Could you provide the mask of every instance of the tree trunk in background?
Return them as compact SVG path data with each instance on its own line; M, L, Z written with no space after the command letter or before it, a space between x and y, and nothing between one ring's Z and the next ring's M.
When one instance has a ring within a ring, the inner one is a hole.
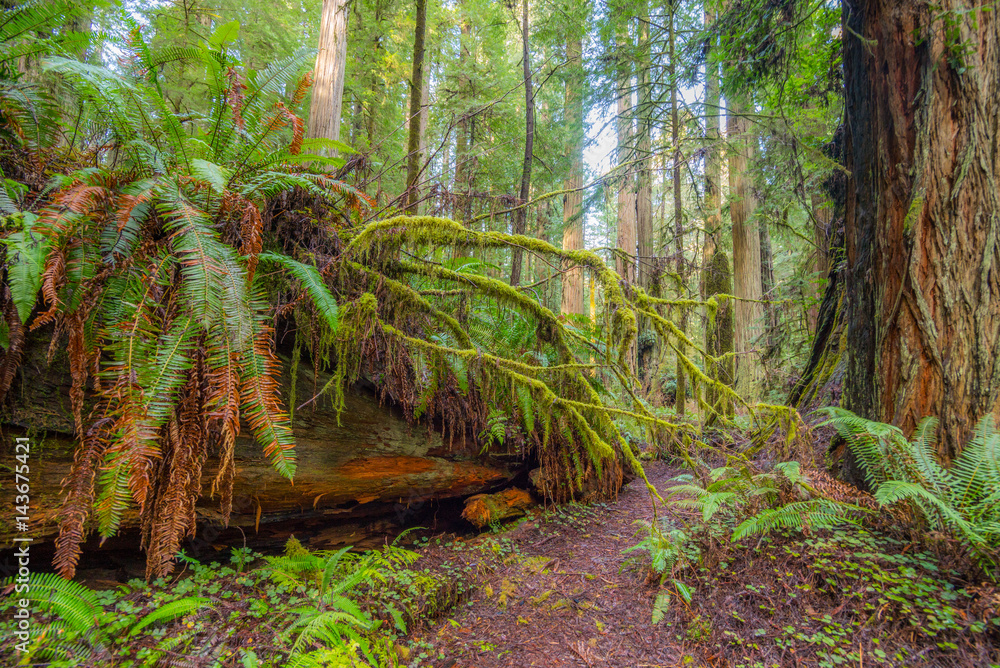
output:
M773 302L775 285L773 265L773 255L770 232L767 220L760 220L758 226L761 263L761 277L762 295L765 302L762 306L764 310L764 331L759 347L763 347L762 360L771 361L778 354L778 312ZM769 386L771 379L767 373L767 367L776 365L765 364L763 369L766 381L765 386ZM788 213L786 208L784 215L786 226Z
M648 5L645 1L641 3L638 30L638 61L636 69L638 90L637 127L638 134L637 138L636 205L636 219L638 250L638 282L646 291L650 288L653 273L652 264L653 249L651 157L651 88L649 76L650 62Z
M844 65L846 96L846 166L850 173L845 220L847 268L847 376L844 391L844 405L865 417L893 423L909 434L923 416L939 417L939 454L954 458L983 414L1000 412L1000 286L1000 131L996 128L1000 103L1000 24L994 11L983 11L985 3L942 0L934 10L924 3L899 3L886 0L857 0L844 15ZM943 16L954 22L946 33L942 26Z
M637 241L636 218L636 200L634 170L628 163L633 159L633 123L631 99L631 61L624 52L624 45L628 43L627 24L619 30L618 38L620 47L617 78L617 119L616 123L617 155L618 164L622 172L617 194L617 246L623 253L616 255L616 270L620 277L630 285L636 282L636 253Z
M652 204L651 136L653 111L650 78L649 10L647 0L642 0L638 6L637 45L636 72L638 99L636 114L637 133L636 152L637 165L636 172L637 280L640 286L649 293L662 297L661 291L664 265L654 258ZM660 379L655 377L660 356L659 342L648 318L640 317L638 322L639 334L637 366L645 387L652 393L660 384Z
M637 277L636 272L637 235L636 222L636 200L634 170L632 166L627 164L634 157L633 144L633 123L631 99L631 60L624 50L629 41L627 22L619 28L618 37L619 50L617 66L617 119L616 123L617 157L619 168L623 170L617 193L617 247L620 253L615 256L616 270L619 276L629 285L634 285ZM634 341L629 351L629 368L634 375L637 371L637 347Z
M703 299L707 300L718 294L732 294L732 284L729 260L720 245L722 223L721 202L722 173L720 118L720 85L718 64L712 62L709 56L706 63L706 108L705 209L706 242L703 248L701 285ZM714 313L706 306L705 349L713 357L723 352L731 353L733 338L733 302L727 299ZM729 385L733 384L733 359L718 364L705 360L706 372L712 379ZM713 387L709 385L706 389L706 402L727 417L732 414L732 403ZM706 2L704 25L711 26L716 19L710 2ZM706 419L706 425L713 424L717 416L711 413Z
M569 134L570 172L565 182L565 189L570 190L564 197L564 216L563 249L568 250L579 250L583 248L583 218L582 203L584 130L583 125L583 92L584 80L582 66L582 36L578 33L571 33L567 38L566 50L568 71L565 92L565 119ZM561 313L566 314L583 314L583 268L565 261L563 265Z
M522 51L526 109L525 116L525 147L520 188L520 206L515 213L513 230L515 234L524 234L526 230L527 205L530 195L530 188L532 165L532 158L534 135L534 98L532 82L529 37L528 0L522 0ZM512 249L512 264L510 284L515 287L520 284L521 275L522 251L518 246Z
M747 119L741 115L745 112L745 103L733 97L727 108L727 134L729 142L729 171L733 248L734 295L738 300L735 305L736 382L738 393L751 404L759 399L762 379L762 368L759 354L754 350L762 321L763 309L759 301L762 297L760 240L755 217L756 202L746 173L753 151Z
M453 194L454 206L452 215L455 220L465 222L471 217L471 204L470 191L475 172L476 158L470 156L472 145L469 140L470 108L460 108L460 116L457 122L457 129ZM472 26L466 11L465 2L460 2L459 7L461 15L460 40L460 54L463 63L468 63L473 59L469 45L472 39ZM458 78L459 100L466 103L471 97L471 81L463 69Z
M817 191L811 197L811 207L813 219L813 239L816 246L813 262L812 278L810 282L812 289L807 296L813 300L808 312L808 323L810 332L815 334L816 330L820 302L823 295L821 288L822 283L830 272L830 241L832 217L832 208L827 197Z
M430 67L426 68L428 71L423 75L422 95L421 93L422 103L419 119L419 144L418 151L422 161L427 157L427 130L429 122L429 111L431 106L430 93L430 68L433 67L433 56ZM424 212L427 207L427 202L417 204L417 214Z
M706 329L706 352L715 359L734 352L734 332L733 323L734 305L732 300L727 298L722 300L713 313L709 311ZM732 285L729 261L724 251L717 247L704 271L704 291L709 298L721 294L732 294ZM719 416L732 417L734 413L734 405L729 396L720 392L715 386L707 385L705 395L706 403L715 410L708 414L705 421L706 426L711 426L716 422ZM718 362L707 361L706 372L711 378L725 385L732 387L735 381L735 360L730 356Z
M669 41L671 108L671 136L673 147L673 197L674 201L676 269L679 279L679 298L684 300L687 296L686 291L686 270L684 258L683 233L683 211L681 195L681 153L679 140L680 128L677 92L677 73L675 47L675 3L670 10ZM676 368L675 412L679 415L684 415L686 411L686 374L682 361L678 358ZM687 309L681 309L678 326L681 332L686 334L687 324ZM679 351L686 356L687 351L684 344L679 344Z
M314 79L306 137L339 140L342 109L347 40L348 15L346 9L347 0L324 0L321 18L318 53L315 66Z
M422 96L424 88L423 80L426 22L426 10L427 0L416 0L414 44L410 87L409 126L406 190L407 213L415 214L418 196L417 181L422 157L420 149L421 139L421 128L420 117L423 103Z

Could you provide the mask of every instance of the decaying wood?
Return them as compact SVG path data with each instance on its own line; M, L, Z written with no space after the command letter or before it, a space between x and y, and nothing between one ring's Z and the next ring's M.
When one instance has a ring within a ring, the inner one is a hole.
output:
M478 448L471 439L464 445L459 437L451 442L426 425L409 425L399 409L381 403L371 387L357 386L347 392L347 406L339 418L323 397L293 414L298 468L293 485L276 473L245 427L236 444L236 476L230 525L253 529L270 523L307 519L341 521L404 510L430 501L461 497L493 489L512 478L512 471L504 463L477 457ZM68 397L70 378L58 355L51 366L45 364L44 349L27 357L14 392L0 416L2 435L0 466L13 467L13 440L20 435L30 437L31 535L37 540L54 538L61 499L61 481L69 472L74 451L73 418ZM202 474L202 496L196 507L200 525L220 522L219 500L208 495L219 463L210 457ZM10 512L0 517L0 544L8 548L16 532ZM311 370L300 369L297 384L300 393L314 387ZM13 508L14 487L5 484L0 491L2 507ZM134 511L121 523L124 530L138 525L138 513Z
M461 516L479 529L492 523L524 515L527 509L537 504L527 490L516 488L509 488L497 493L476 495L467 499Z

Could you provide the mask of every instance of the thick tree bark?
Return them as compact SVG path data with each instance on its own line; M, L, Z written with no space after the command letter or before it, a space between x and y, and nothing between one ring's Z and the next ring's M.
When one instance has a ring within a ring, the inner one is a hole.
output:
M933 9L924 3L899 3L886 0L853 0L844 7L844 63L846 98L846 165L853 177L848 184L846 216L848 370L844 396L846 406L864 416L896 424L908 434L925 415L939 417L939 454L950 458L960 451L974 425L985 413L1000 413L1000 117L1000 22L985 2L942 1Z
M532 81L529 36L528 0L522 0L522 42L523 76L525 92L525 147L520 188L520 205L515 214L513 230L515 234L522 234L526 233L527 204L530 194L534 132L534 98ZM510 284L515 287L520 284L522 264L522 251L520 247L514 247L512 251L512 264Z
M756 340L760 333L763 311L760 301L762 297L760 241L755 215L756 204L747 173L749 160L754 153L749 132L749 121L741 114L745 113L745 103L734 96L727 108L727 132L729 143L729 175L731 199L730 207L732 223L734 292L736 298L735 311L736 382L738 393L751 404L759 398L762 375L760 357L755 349Z
M427 0L416 0L415 11L415 25L414 42L410 88L408 152L406 187L407 195L406 200L408 213L416 213L416 205L418 197L417 182L422 157L420 149L421 141L421 127L420 118L423 102L423 80L426 22L426 10Z
M733 338L733 317L734 309L732 299L723 299L709 316L706 328L706 352L715 359L724 358L717 362L709 361L706 365L707 374L715 381L731 387L735 381L735 365L732 356L734 343ZM714 297L720 294L731 294L732 284L729 262L725 252L717 247L704 271L704 291L708 297ZM713 408L713 412L706 416L706 426L711 426L716 422L719 416L732 417L734 413L734 405L729 395L722 392L715 386L708 384L705 391L705 402Z
M342 108L346 59L348 15L346 8L347 0L324 0L322 12L318 49L306 136L310 138L319 138L339 140Z
M582 35L572 31L567 37L566 49L568 71L565 92L565 122L570 136L568 149L571 165L569 174L565 182L565 189L569 191L564 197L564 219L563 246L564 250L579 250L583 248L583 148L584 140L583 117L583 92L584 80L582 66ZM562 287L561 314L583 314L583 267L564 260Z
M816 247L813 258L810 296L814 301L808 312L808 325L811 332L815 333L818 319L819 303L823 296L821 288L822 282L830 271L830 256L831 248L830 241L832 217L832 207L827 198L820 193L814 193L811 197L811 211L813 219L813 239Z

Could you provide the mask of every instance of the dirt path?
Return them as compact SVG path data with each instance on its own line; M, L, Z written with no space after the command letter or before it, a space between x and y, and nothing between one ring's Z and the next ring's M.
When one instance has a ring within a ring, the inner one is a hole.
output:
M620 666L633 668L680 665L684 654L678 642L668 642L664 629L650 624L656 585L645 582L648 570L633 563L624 550L638 542L636 520L650 521L654 514L650 496L641 480L628 484L616 502L607 505L567 507L534 515L521 525L490 540L513 543L514 553L486 576L464 605L423 634L423 641L432 644L431 656L445 655L434 664L439 668L486 668L504 666ZM651 482L661 490L670 485L669 479L678 472L660 462L646 468Z

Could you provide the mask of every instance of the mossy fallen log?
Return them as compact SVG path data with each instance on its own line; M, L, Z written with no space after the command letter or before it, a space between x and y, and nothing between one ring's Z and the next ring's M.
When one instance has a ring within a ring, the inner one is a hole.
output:
M338 416L324 396L294 413L293 426L298 467L293 483L279 476L245 427L235 446L236 472L233 491L233 511L228 525L253 530L273 523L310 519L321 524L326 517L331 524L423 505L427 502L465 496L495 489L510 480L516 471L501 461L480 457L472 438L465 444L459 438L444 440L439 432L425 424L410 424L391 402L380 402L373 388L360 383L345 393L346 406ZM53 540L58 530L62 482L71 469L76 442L72 435L73 421L68 398L69 379L58 356L47 366L43 351L26 356L19 382L0 415L0 471L0 505L10 510L15 504L14 472L15 460L14 445L18 437L29 438L30 534L36 541ZM219 499L211 496L212 483L218 471L218 462L210 457L202 471L202 495L196 507L199 526L222 521ZM11 548L13 536L20 535L12 511L0 514L0 548ZM301 390L315 386L311 369L300 368L296 385ZM124 531L139 526L139 512L134 508L127 513L121 525Z

